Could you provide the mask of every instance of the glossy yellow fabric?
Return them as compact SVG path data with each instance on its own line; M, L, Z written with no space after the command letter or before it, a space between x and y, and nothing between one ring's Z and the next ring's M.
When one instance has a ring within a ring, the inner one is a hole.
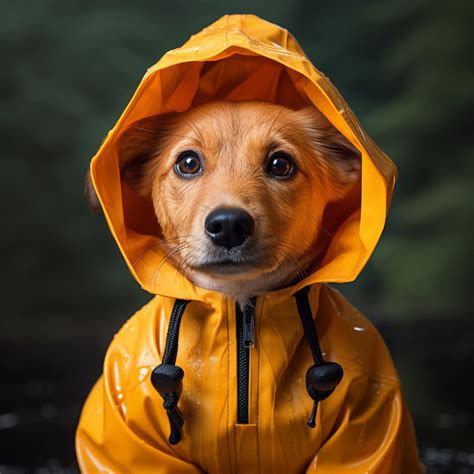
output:
M190 38L185 45L168 53L147 71L133 98L91 162L92 179L111 230L132 273L142 287L156 296L127 322L113 340L106 355L103 375L94 386L84 407L76 435L77 456L82 472L177 473L205 472L220 473L291 473L295 472L342 473L421 473L412 424L391 358L377 330L336 291L324 283L355 280L371 254L382 232L396 175L395 166L367 136L334 86L310 63L293 37L285 30L251 15L227 15ZM158 265L163 257L153 210L120 181L120 163L115 143L131 123L144 117L171 111L183 111L193 106L216 99L234 100L263 100L295 108L314 103L362 154L362 182L359 194L333 210L334 216L344 216L334 226L334 236L320 268L297 285L268 293L257 298L255 345L251 350L249 397L249 424L237 424L236 350L235 307L224 295L196 287L170 264ZM169 424L161 399L150 383L150 372L162 360L169 317L176 297L191 300L184 314L180 332L177 364L184 369L183 392L179 404L185 421L181 443L171 447L168 442ZM306 370L313 364L292 295L306 285L311 285L310 300L325 359L342 364L345 377L332 395L319 406L315 430L305 425L313 404L304 385Z

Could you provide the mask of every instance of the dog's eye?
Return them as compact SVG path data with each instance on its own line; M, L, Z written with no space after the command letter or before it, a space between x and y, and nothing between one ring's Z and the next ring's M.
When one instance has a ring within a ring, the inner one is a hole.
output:
M286 153L282 152L277 152L271 155L267 167L267 172L277 177L285 177L290 175L294 172L295 168L294 162L290 155Z
M176 172L180 175L191 175L199 173L202 169L202 163L200 157L195 152L191 151L186 151L180 154L175 164L175 168Z

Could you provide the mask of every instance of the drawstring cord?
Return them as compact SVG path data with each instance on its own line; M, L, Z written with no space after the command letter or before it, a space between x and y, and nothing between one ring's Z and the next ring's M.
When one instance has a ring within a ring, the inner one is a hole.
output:
M181 439L181 431L184 421L181 412L177 406L182 390L182 380L184 376L184 372L182 368L175 365L177 355L180 324L185 308L189 301L177 299L174 304L169 322L165 348L162 363L155 368L151 375L151 380L152 384L162 397L164 401L162 406L166 409L170 426L170 431L169 442L173 445L178 443Z
M163 406L167 411L170 427L169 443L173 445L177 444L181 439L181 431L184 421L181 412L177 406L182 390L183 369L175 364L177 355L180 324L185 309L189 301L177 299L174 304L169 323L162 363L155 368L151 375L151 382L163 399ZM343 377L343 368L335 362L326 362L323 357L320 346L308 296L309 287L304 287L295 294L298 311L306 338L311 350L315 364L309 368L306 374L306 387L309 395L314 401L310 417L307 425L313 429L316 425L316 418L318 403L330 396Z
M330 396L343 377L343 370L341 366L334 362L326 362L323 357L320 347L316 329L313 319L311 308L308 296L309 291L309 287L304 287L295 294L298 312L300 317L304 332L312 353L315 364L309 368L306 374L306 387L309 395L314 401L310 417L308 421L308 426L312 428L316 427L316 416L318 403Z

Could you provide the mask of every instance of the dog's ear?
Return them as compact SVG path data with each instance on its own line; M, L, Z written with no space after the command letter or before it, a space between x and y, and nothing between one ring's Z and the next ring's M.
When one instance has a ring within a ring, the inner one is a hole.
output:
M166 146L172 128L174 127L176 114L165 114L165 115L149 117L138 121L131 125L122 135L119 140L119 144L118 148L120 156L121 170L121 178L131 186L137 194L144 197L149 196L151 192L157 160Z
M146 196L151 192L155 160L165 145L169 132L174 125L176 114L171 114L149 117L136 122L125 131L118 140L118 148L122 180L127 182L139 195ZM101 211L101 205L91 179L90 170L87 170L85 178L84 195L89 208L92 212L97 213Z
M89 208L93 212L98 214L101 210L101 205L93 185L90 173L90 170L87 170L85 180L84 195Z
M341 190L346 189L354 184L359 180L361 171L361 157L360 153L326 118L323 114L313 107L308 107L297 112L299 118L311 137L313 147L325 161L329 167L331 175L331 179Z

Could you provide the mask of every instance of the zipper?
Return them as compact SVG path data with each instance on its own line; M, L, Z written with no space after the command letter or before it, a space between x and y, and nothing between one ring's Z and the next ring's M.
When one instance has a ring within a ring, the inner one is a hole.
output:
M250 350L254 345L254 335L255 317L256 297L251 298L251 304L245 306L243 312L238 304L236 304L236 323L237 345L237 423L242 424L248 424L249 416L249 391L250 369Z

